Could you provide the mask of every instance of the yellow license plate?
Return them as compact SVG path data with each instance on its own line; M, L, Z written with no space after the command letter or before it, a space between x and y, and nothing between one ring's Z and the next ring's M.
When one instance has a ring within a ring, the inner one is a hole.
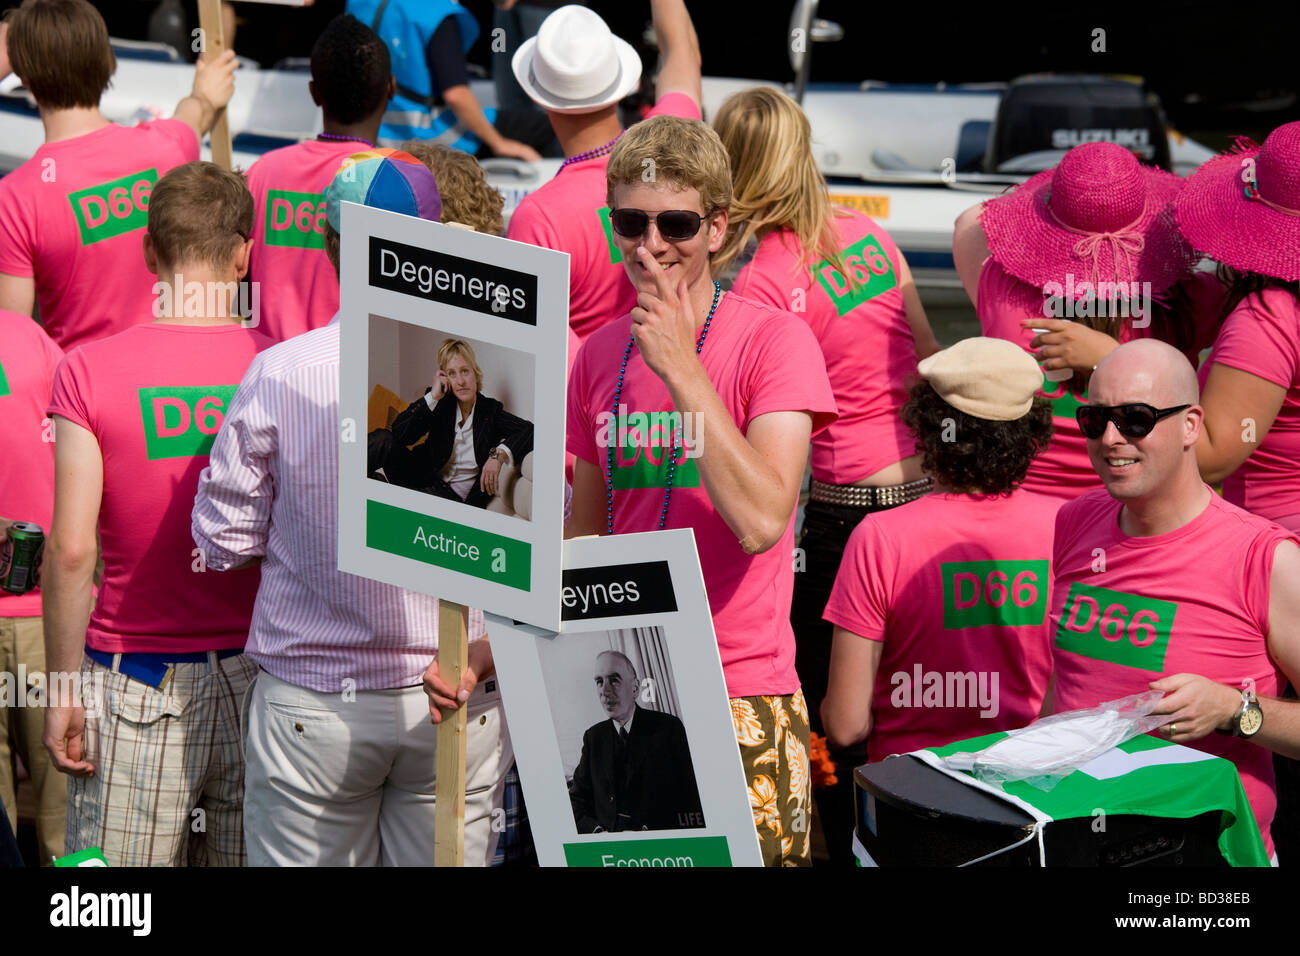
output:
M837 194L830 194L829 198L832 203L856 209L873 218L886 220L889 216L889 195Z

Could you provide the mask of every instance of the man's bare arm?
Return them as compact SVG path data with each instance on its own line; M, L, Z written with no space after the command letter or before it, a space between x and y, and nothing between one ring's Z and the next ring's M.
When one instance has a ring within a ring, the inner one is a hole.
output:
M837 748L847 748L867 738L873 726L871 708L874 684L883 650L883 641L868 639L836 625L834 629L827 692L821 707L821 718L830 746Z
M663 64L656 79L656 101L671 92L679 92L690 96L698 107L702 105L701 58L697 34L683 0L652 0L651 7L656 38Z
M0 308L23 315L32 316L35 304L35 277L16 276L0 273Z

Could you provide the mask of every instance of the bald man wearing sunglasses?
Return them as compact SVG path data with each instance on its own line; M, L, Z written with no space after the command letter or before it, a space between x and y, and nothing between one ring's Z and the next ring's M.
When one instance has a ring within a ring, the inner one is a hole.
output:
M1200 479L1195 450L1203 420L1195 373L1185 357L1169 345L1148 338L1119 346L1100 363L1089 384L1090 403L1076 412L1092 464L1106 487L1065 504L1057 515L1054 549L1053 643L1055 711L1062 712L1153 689L1166 692L1154 711L1172 718L1159 732L1171 740L1231 760L1237 767L1268 853L1274 854L1270 826L1277 806L1271 752L1300 757L1300 702L1277 699L1288 678L1300 677L1300 548L1290 532L1222 500Z

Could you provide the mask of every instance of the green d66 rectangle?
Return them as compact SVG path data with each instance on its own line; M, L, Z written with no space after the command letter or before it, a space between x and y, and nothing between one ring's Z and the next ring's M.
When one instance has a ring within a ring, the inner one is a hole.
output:
M527 591L531 588L531 544L373 500L366 500L366 543L368 547Z
M233 384L205 386L164 386L138 389L147 460L208 455L238 386Z
M860 284L855 290L847 277L828 260L823 260L814 267L814 275L835 305L838 315L842 316L856 307L898 286L898 281L892 265L876 238L869 235L843 250L844 264Z
M725 836L670 838L612 842L564 843L566 863L571 867L644 867L648 868L711 867L730 867L732 863Z
M325 201L323 195L318 193L271 189L267 191L263 237L266 245L324 250Z
M991 625L1010 626L1042 624L1045 619L1050 575L1048 559L1038 560L991 560L960 562L941 562L940 569L943 590L944 628L948 630Z
M148 205L153 187L159 178L156 169L151 168L67 194L78 226L82 245L90 245L146 226Z
M1055 645L1060 649L1093 659L1150 672L1163 673L1166 654L1177 609L1177 603L1074 582L1070 586L1055 633Z

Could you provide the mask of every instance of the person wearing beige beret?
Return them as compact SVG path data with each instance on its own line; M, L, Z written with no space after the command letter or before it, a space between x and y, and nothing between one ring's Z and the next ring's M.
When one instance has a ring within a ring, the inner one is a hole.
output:
M820 713L832 747L848 747L865 740L870 760L1028 724L1038 715L1052 667L1047 624L1054 520L1060 501L1020 489L1031 460L1049 444L1052 428L1050 404L1036 395L1043 375L1035 360L1016 344L1000 339L971 337L925 359L902 413L935 486L933 493L893 509L866 515L849 540L824 617L835 626L827 694Z

